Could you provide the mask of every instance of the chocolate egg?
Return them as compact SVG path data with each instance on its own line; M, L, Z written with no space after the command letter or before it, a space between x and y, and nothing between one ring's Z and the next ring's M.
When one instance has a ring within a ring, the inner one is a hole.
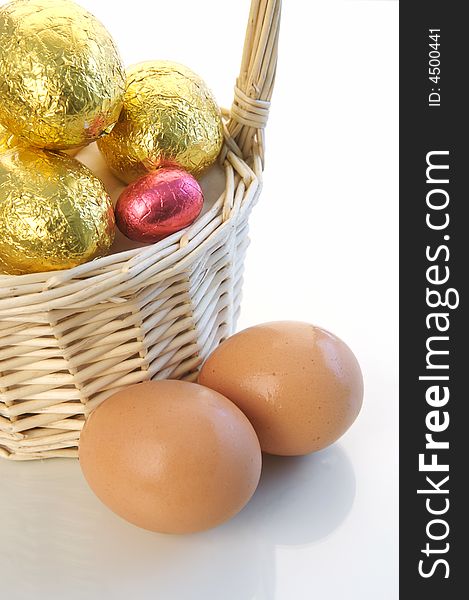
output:
M104 504L126 520L142 528L165 533L187 533L208 529L225 521L240 511L252 496L259 481L261 466L261 454L258 440L252 426L241 411L222 395L196 384L172 380L162 380L135 385L116 393L97 408L88 419L81 434L79 449L80 464L87 482Z
M115 44L102 24L91 14L70 0L14 0L0 7L0 122L13 134L22 138L32 145L49 149L68 149L89 143L109 131L117 120L122 106L125 87L125 72Z
M262 324L245 330L224 341L212 354L205 363L199 375L199 383L220 392L234 402L248 417L257 433L263 452L280 455L301 455L320 450L336 441L353 423L361 408L363 396L363 380L359 365L353 353L345 343L331 333L307 323L285 321Z
M111 133L99 141L99 147L109 167L117 177L128 183L162 166L177 165L197 176L214 163L221 149L223 140L223 130L220 110L212 93L201 78L185 66L167 61L151 61L138 64L128 69L124 105L118 121Z
M188 226L197 218L202 209L204 200L202 191L196 179L190 174L182 169L172 168L162 168L156 171L144 176L127 187L120 196L116 205L116 221L120 231L130 239L141 242L152 243Z
M62 153L55 153L35 148L18 147L0 154L0 272L18 275L26 273L59 270L73 267L107 253L114 239L115 223L111 200L102 183L89 169L76 160Z

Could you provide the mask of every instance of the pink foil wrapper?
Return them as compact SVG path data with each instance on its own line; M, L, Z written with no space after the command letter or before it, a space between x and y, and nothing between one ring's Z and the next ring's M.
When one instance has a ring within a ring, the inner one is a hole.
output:
M203 193L196 179L185 170L177 168L162 168L142 177L128 186L119 197L116 207L116 223L122 233L132 240L145 243L153 243L190 225L199 215L203 206Z

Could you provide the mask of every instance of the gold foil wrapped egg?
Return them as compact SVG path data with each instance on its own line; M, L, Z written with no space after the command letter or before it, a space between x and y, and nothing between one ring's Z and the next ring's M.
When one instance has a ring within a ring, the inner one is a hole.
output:
M5 128L31 145L43 148L65 150L90 143L109 131L118 119L125 89L125 72L115 44L103 25L92 15L69 0L14 0L0 7L0 122Z
M0 154L0 273L19 274L57 270L70 268L106 253L113 242L115 229L115 221L111 201L101 181L84 165L63 153L55 153L39 149L19 147Z
M153 61L137 64L128 70L124 106L118 121L111 133L99 141L98 145L108 165L117 177L129 183L141 176L162 166L179 166L196 176L215 162L222 147L223 135L221 113L214 97L202 79L185 66L167 61Z

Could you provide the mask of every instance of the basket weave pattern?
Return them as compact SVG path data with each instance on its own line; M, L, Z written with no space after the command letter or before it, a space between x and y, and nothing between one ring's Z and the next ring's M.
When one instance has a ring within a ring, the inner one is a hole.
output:
M171 378L195 380L200 365L211 351L234 330L240 306L243 266L248 240L248 217L261 192L264 154L264 133L275 76L281 0L252 0L240 75L237 81L232 109L225 112L225 143L220 159L225 172L225 190L210 210L190 227L151 246L108 256L66 271L18 276L0 276L0 456L18 461L54 457L76 457L79 435L88 414L110 395L126 386L150 379Z

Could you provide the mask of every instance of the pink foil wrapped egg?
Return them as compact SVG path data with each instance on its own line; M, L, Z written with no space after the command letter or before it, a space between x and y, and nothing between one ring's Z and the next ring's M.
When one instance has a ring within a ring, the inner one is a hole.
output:
M203 193L196 179L188 172L180 168L171 167L159 169L144 176L129 185L121 194L116 205L116 223L122 233L129 238L135 241L147 243L155 242L190 225L199 215L203 206Z

